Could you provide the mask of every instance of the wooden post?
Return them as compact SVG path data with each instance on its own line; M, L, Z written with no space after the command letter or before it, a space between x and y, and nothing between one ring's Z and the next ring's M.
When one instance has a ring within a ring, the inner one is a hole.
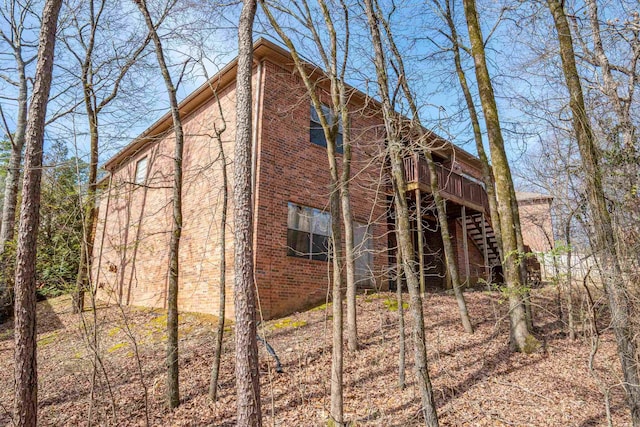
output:
M425 287L424 266L424 241L422 221L422 215L421 192L418 183L418 187L416 190L416 205L417 227L417 235L418 233L417 243L418 247L419 267L420 293L424 296L426 291Z
M466 208L463 204L461 214L462 212L462 235L464 256L465 274L465 280L467 285L468 285L470 274L469 258L468 247L467 235L466 212Z
M483 246L484 264L485 264L487 279L488 281L490 278L490 273L491 275L488 257L488 243L486 234L485 215L486 214L482 213L481 218L481 226Z

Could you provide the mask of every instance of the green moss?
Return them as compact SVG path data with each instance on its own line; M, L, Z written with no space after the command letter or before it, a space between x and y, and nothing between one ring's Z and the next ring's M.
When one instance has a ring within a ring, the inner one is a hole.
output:
M321 305L320 305L309 310L310 311L314 312L315 311L324 311L331 306L331 303L326 303Z
M526 354L531 354L537 351L541 345L539 341L533 335L529 334L526 338L524 348L523 346L522 352Z
M37 340L37 345L41 347L43 347L52 343L56 342L58 338L58 332L52 332L52 333L44 335L44 336Z
M116 344L107 350L108 353L113 353L126 346L127 346L127 344L126 342L122 342L117 344Z
M295 321L290 318L286 318L282 319L273 325L274 330L275 329L290 328L296 328L301 327L307 325L307 323L305 320L301 320Z
M389 311L398 311L398 304L397 300L394 300L388 299L384 301L384 305L386 306ZM402 306L404 310L408 310L409 304L405 302L403 302Z

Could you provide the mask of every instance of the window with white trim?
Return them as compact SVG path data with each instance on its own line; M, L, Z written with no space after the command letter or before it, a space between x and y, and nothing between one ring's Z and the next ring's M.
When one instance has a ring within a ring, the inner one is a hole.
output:
M135 183L141 185L145 184L147 173L148 157L146 156L137 161L136 165L135 178Z

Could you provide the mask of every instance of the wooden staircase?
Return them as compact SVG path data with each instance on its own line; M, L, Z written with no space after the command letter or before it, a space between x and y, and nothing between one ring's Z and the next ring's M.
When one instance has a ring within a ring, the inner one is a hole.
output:
M501 264L501 258L496 239L494 230L488 217L480 213L471 215L467 215L465 225L468 236L479 250L482 253L486 256L489 268Z

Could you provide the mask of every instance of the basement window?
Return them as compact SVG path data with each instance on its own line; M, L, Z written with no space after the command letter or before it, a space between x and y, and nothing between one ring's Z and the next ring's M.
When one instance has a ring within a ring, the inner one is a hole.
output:
M135 184L142 185L146 182L148 160L147 155L141 159L137 161L136 165L135 178Z
M305 258L315 260L326 261L330 259L329 254L331 230L331 215L318 209L299 205L289 202L288 207L287 253L288 256Z
M312 103L311 105L310 124L310 141L314 144L325 147L327 147L327 143L322 125L318 113ZM338 131L336 137L336 153L343 153L343 126L341 118L336 116L330 107L323 104L321 107L324 116L330 125L336 120L338 121Z

